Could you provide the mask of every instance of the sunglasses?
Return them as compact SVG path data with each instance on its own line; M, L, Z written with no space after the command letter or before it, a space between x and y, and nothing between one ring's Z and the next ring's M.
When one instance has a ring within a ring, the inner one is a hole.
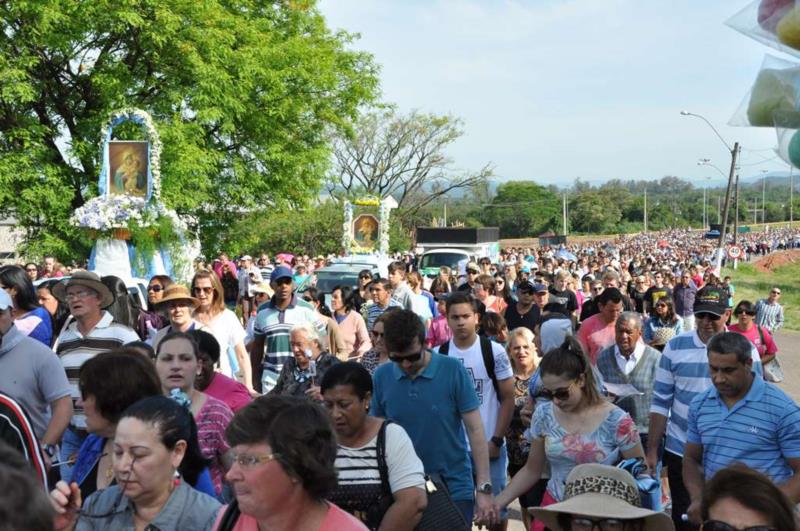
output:
M702 525L703 531L778 531L773 526L753 526L739 529L727 523L716 520L707 520Z
M741 311L736 314L737 316L741 315L756 316L756 312L752 311Z
M372 277L368 275L363 275L359 276L359 279L372 279Z
M723 317L722 316L707 312L701 312L695 314L695 318L698 319L705 319L713 321L717 321L721 319Z
M406 361L410 363L414 363L420 360L423 354L423 351L417 352L419 353L403 356L398 356L389 354L388 358L393 362L398 363L398 364Z
M608 519L593 519L582 517L572 516L570 524L570 529L573 531L593 531L598 528L601 531L617 531L624 528L624 521L617 519L610 518Z
M195 287L193 291L196 293L204 293L209 294L214 292L214 288L212 287Z
M152 286L148 286L147 291L149 292L151 291L156 293L160 292L164 289L162 286L158 285L154 285Z
M553 391L544 388L540 390L537 396L551 401L554 399L558 399L560 401L564 401L570 398L570 390L573 384L570 384L569 386L562 388L557 389Z

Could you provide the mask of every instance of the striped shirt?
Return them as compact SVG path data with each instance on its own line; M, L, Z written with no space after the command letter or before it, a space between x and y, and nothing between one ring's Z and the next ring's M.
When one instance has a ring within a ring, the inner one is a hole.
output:
M714 387L696 397L691 404L688 423L687 441L702 446L703 464L706 482L719 470L734 463L739 462L768 476L774 483L779 484L791 478L794 472L786 460L800 457L800 408L779 388L764 381L759 377L755 377L747 394L729 410Z
M782 327L784 320L783 306L776 302L771 305L767 299L760 299L756 304L756 312L755 323L765 328L771 333Z
M296 325L304 323L310 323L316 328L321 337L326 337L326 322L321 315L305 303L301 303L294 295L289 305L283 310L278 309L271 300L260 306L256 316L253 331L255 337L265 337L265 352L263 360L263 393L269 392L274 386L285 362L293 356L290 345L290 331Z
M68 378L75 413L71 421L72 426L79 429L85 429L86 423L82 408L77 407L77 403L80 393L78 386L80 368L84 362L102 352L108 351L134 341L139 341L139 336L131 328L113 321L112 315L104 310L101 319L85 337L79 332L77 321L72 321L59 336L54 345L54 350L59 356Z
M225 472L223 457L230 448L224 437L224 433L233 416L232 410L224 402L208 395L206 401L198 412L196 417L198 442L203 457L209 460L209 470L216 494L220 494L222 490L222 483Z
M381 307L374 302L366 307L366 312L367 316L366 321L368 331L371 331L374 324L378 317L384 313L390 308L394 307L403 308L402 304L393 298L392 297L386 307Z
M683 456L688 421L689 405L696 396L712 387L710 376L706 346L700 339L695 330L673 337L667 344L662 354L656 373L653 398L650 412L669 418L666 435L666 450L678 456ZM751 352L755 372L761 377L762 372L760 358L754 346Z

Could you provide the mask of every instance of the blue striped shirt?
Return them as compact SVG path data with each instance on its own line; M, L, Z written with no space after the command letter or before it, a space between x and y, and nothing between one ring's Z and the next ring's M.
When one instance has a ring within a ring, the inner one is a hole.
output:
M756 376L747 394L729 410L714 386L697 396L691 403L688 424L687 442L702 445L705 479L709 480L717 471L734 463L739 462L768 476L774 483L779 484L791 478L794 472L786 460L800 457L800 408L783 391Z
M656 372L653 399L650 411L668 418L665 450L682 457L686 440L689 406L696 396L712 387L709 370L706 345L702 343L695 330L677 335L669 341L663 352ZM754 346L752 352L754 370L759 376L762 374L761 361Z

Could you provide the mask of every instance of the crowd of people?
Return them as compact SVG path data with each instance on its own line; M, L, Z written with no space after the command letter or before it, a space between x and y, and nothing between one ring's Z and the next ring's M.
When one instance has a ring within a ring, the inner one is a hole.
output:
M119 278L77 269L63 271L51 256L42 264L0 266L0 407L5 428L0 454L14 453L0 464L0 487L27 493L13 529L388 530L506 528L509 503L518 499L526 527L535 530L666 530L797 529L792 506L800 501L800 409L776 384L783 379L774 333L784 324L780 285L758 300L739 300L733 279L714 269L714 244L689 231L669 231L559 247L513 248L422 278L411 253L396 256L385 279L361 270L356 285L337 285L330 294L316 290L314 273L332 257L244 255L235 263L223 254L210 264L201 263L186 285L163 274L148 279L146 304L142 305ZM792 246L796 232L750 235L770 251ZM635 475L618 464L637 462Z

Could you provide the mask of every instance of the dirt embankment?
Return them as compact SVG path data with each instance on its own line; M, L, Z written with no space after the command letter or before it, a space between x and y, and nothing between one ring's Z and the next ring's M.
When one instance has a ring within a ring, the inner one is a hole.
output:
M800 250L788 250L786 251L777 251L756 261L754 265L757 270L766 273L772 272L776 268L789 264L795 263L800 261Z

